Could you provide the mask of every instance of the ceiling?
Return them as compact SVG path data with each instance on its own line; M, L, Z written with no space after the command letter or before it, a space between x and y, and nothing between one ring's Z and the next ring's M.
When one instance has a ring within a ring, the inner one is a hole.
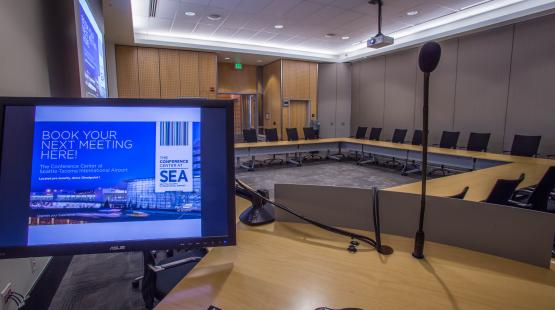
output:
M349 61L371 55L375 51L365 47L365 41L377 33L377 6L368 4L368 0L157 0L156 17L149 17L149 0L131 0L134 43L160 45L220 51L220 57L232 57L236 54L255 62L254 58L246 57L251 54L267 56L266 62L276 57L285 57L327 61ZM490 24L541 12L555 8L555 1L528 0L384 0L383 11L383 34L394 36L399 47L424 40L442 33L453 35L456 26L467 32L470 26L483 27ZM220 14L220 19L212 20L207 17L212 14ZM280 30L274 25L284 25ZM331 37L325 37L329 33L336 34ZM408 12L418 12L409 16Z

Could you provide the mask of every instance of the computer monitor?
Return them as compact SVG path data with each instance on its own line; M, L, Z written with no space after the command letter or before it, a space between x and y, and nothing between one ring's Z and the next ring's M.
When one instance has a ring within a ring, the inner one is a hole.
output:
M16 98L0 98L1 141L0 186L0 258L60 255L235 245L235 217L233 147L233 103L229 101L185 99L179 100Z

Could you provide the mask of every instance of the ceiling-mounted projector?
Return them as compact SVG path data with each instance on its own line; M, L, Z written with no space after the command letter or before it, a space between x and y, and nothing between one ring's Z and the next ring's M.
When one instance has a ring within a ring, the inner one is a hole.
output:
M367 41L367 47L372 48L379 48L387 46L394 44L394 37L385 36L381 31L382 19L382 10L383 0L370 0L368 3L372 5L378 4L378 33Z

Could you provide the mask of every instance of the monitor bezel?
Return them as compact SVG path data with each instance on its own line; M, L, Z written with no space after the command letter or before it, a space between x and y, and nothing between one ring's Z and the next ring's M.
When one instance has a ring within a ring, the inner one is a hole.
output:
M193 99L134 99L112 98L68 98L36 97L0 97L0 163L2 162L4 129L4 118L6 106L91 106L140 107L188 107L211 108L225 108L226 128L226 158L228 190L226 194L228 206L227 223L228 230L226 235L201 237L146 240L100 242L11 247L0 247L0 259L48 256L71 255L104 253L159 250L168 249L186 249L204 247L227 246L236 245L236 228L235 195L234 184L235 180L234 157L233 112L233 100Z

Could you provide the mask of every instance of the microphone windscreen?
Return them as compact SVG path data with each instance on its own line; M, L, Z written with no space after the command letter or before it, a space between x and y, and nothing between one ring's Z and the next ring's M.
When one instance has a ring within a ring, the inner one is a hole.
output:
M438 64L441 57L441 47L437 42L432 41L425 43L422 47L420 51L419 58L419 67L422 72L429 73L435 70Z

